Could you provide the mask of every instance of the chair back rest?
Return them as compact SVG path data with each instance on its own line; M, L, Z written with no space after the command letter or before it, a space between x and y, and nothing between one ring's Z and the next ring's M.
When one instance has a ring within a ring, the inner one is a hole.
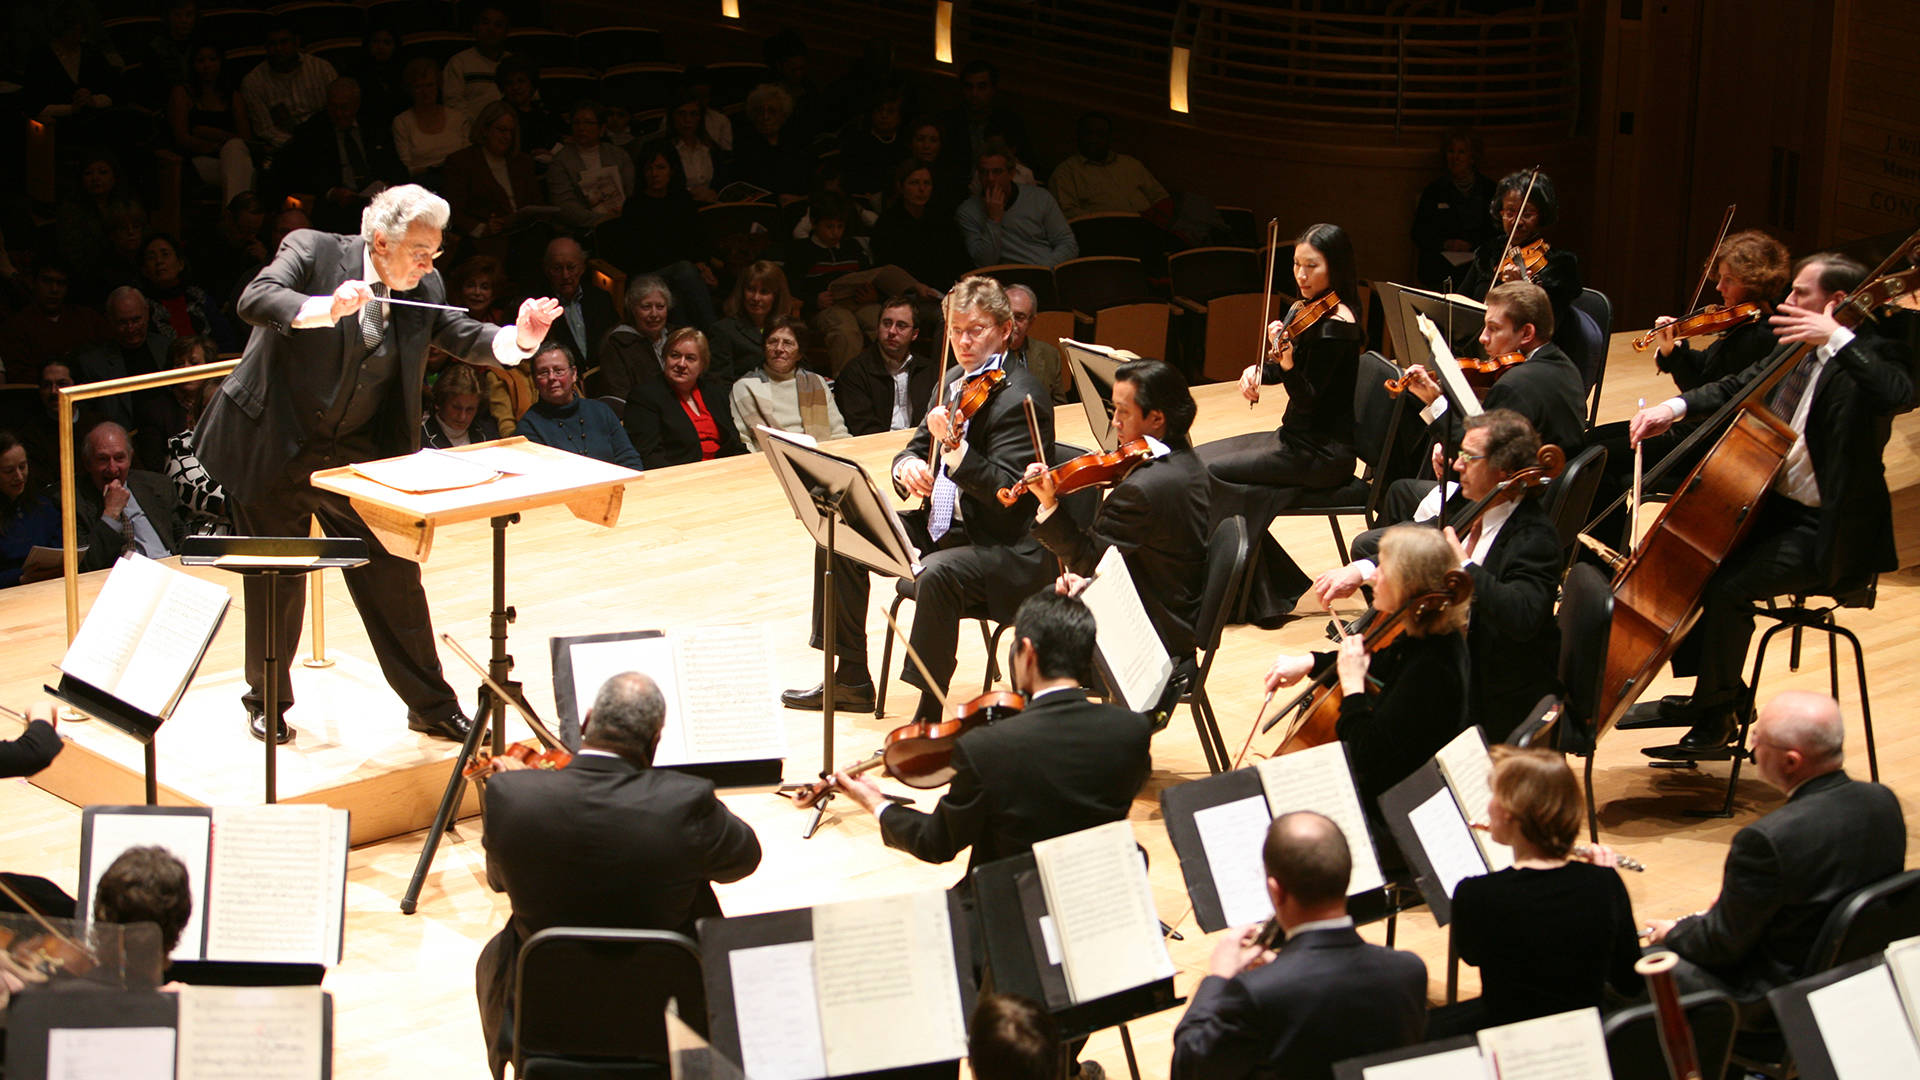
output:
M706 1003L700 953L694 942L681 934L665 931L613 928L559 927L539 931L520 947L514 997L514 1053L516 1076L522 1073L520 1063L530 1056L560 1056L572 1058L666 1061L669 1054L663 1013L667 1000L676 1000L680 1017L705 1036Z
M1168 265L1174 295L1203 303L1228 294L1258 291L1261 268L1260 256L1255 249L1229 246L1200 247L1168 255Z
M1355 454L1372 470L1383 462L1391 459L1387 445L1388 432L1399 399L1385 388L1385 381L1400 376L1399 369L1377 351L1368 350L1359 355L1354 390ZM1405 438L1418 438L1426 425L1419 419L1417 407L1409 400L1395 436L1396 441Z
M1112 348L1130 351L1144 358L1165 358L1170 314L1170 310L1164 301L1149 301L1100 308L1095 314L1094 343Z
M1809 954L1808 974L1823 971L1882 950L1893 941L1920 934L1920 869L1909 870L1864 887L1851 894L1830 912Z
M1089 314L1103 308L1138 300L1150 295L1142 260L1133 257L1105 255L1080 257L1062 262L1053 268L1053 278L1061 306Z
M1606 674L1605 665L1613 608L1613 594L1611 581L1594 564L1582 561L1574 565L1563 583L1561 603L1557 615L1561 638L1559 676L1566 689L1571 715L1564 719L1591 726Z
M1557 724L1564 713L1564 699L1558 694L1547 694L1542 697L1532 709L1525 720L1508 735L1505 744L1518 748L1540 747L1554 748Z
M1612 322L1612 306L1608 296L1594 289L1586 288L1572 301L1571 310L1583 319L1577 333L1588 351L1585 357L1574 357L1581 370L1584 388L1591 389L1601 382L1607 358Z
M1097 212L1069 219L1067 223L1074 235L1079 252L1083 255L1116 255L1144 258L1151 248L1154 230L1140 214L1131 212Z
M1604 1025L1607 1053L1614 1077L1656 1077L1668 1075L1668 1066L1659 1036L1657 1005L1645 1004L1627 1008L1606 1018ZM1702 1077L1720 1077L1726 1072L1738 1027L1739 1007L1733 998L1721 991L1704 991L1683 995L1680 1001L1690 1026Z
M1280 295L1266 296L1257 291L1237 292L1213 297L1207 303L1205 348L1202 372L1207 379L1217 381L1237 380L1245 369L1257 360L1261 348L1263 315L1273 318L1285 310L1286 298Z
M1605 467L1608 452L1604 444L1594 443L1575 456L1548 488L1546 511L1556 530L1563 555L1571 552L1588 517Z
M1201 605L1197 618L1196 635L1198 648L1206 655L1205 666L1210 666L1231 612L1238 606L1240 595L1244 592L1253 549L1246 518L1237 515L1223 519L1213 528L1208 541L1207 570Z

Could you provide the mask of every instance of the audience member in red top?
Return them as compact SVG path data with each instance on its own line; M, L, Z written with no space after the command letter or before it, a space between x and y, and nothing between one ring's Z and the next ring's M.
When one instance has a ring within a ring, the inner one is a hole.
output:
M706 336L694 328L683 328L667 336L662 378L633 386L625 417L626 430L648 469L746 453L736 433L728 402L729 383L708 373L709 347Z

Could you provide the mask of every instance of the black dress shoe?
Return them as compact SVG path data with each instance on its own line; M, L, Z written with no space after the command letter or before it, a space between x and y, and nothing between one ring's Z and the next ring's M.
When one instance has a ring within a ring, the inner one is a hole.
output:
M408 722L409 729L433 737L462 743L467 737L471 727L471 721L456 709L450 713L434 718L429 718L410 712Z
M1699 710L1694 706L1691 696L1686 695L1667 695L1655 702L1642 702L1631 707L1626 714L1615 726L1622 730L1694 726L1700 718Z
M1675 745L1647 748L1642 751L1649 757L1667 760L1730 760L1741 753L1741 749L1733 743L1739 731L1732 711L1720 711L1701 719Z
M267 738L267 725L263 709L249 706L249 731L253 738L265 742ZM279 719L276 743L283 745L292 742L297 734L282 714Z
M875 688L872 682L851 685L834 682L833 687L836 710L859 712L872 710L875 704ZM805 690L786 690L781 693L782 704L788 708L820 712L824 706L824 684Z

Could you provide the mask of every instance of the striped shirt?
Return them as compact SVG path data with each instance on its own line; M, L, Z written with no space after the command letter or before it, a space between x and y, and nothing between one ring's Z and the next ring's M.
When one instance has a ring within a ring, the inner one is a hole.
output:
M240 92L247 106L254 133L276 147L282 146L290 139L292 130L325 106L327 87L338 77L335 68L325 60L302 53L297 67L286 75L274 71L268 62L261 62L241 80ZM276 113L284 125L276 121Z

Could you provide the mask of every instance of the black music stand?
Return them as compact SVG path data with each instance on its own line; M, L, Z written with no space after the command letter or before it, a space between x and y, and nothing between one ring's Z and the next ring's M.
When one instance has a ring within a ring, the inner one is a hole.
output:
M761 425L766 457L796 516L825 555L820 578L823 673L823 726L822 777L833 768L834 684L836 601L833 578L834 557L843 555L883 575L912 579L920 568L918 555L895 511L859 463L818 449L783 432ZM828 801L823 798L807 835L811 837L821 821Z
M300 537L191 536L182 541L180 552L182 566L211 566L265 579L266 594L262 702L263 715L271 726L265 742L265 803L277 803L277 726L284 723L279 706L282 694L278 661L281 648L292 648L298 643L280 643L274 613L282 577L302 577L317 570L354 568L368 563L370 555L366 541L358 538ZM151 778L153 753L150 741L148 745L149 774ZM249 621L256 613L247 611ZM148 799L152 801L152 780Z

